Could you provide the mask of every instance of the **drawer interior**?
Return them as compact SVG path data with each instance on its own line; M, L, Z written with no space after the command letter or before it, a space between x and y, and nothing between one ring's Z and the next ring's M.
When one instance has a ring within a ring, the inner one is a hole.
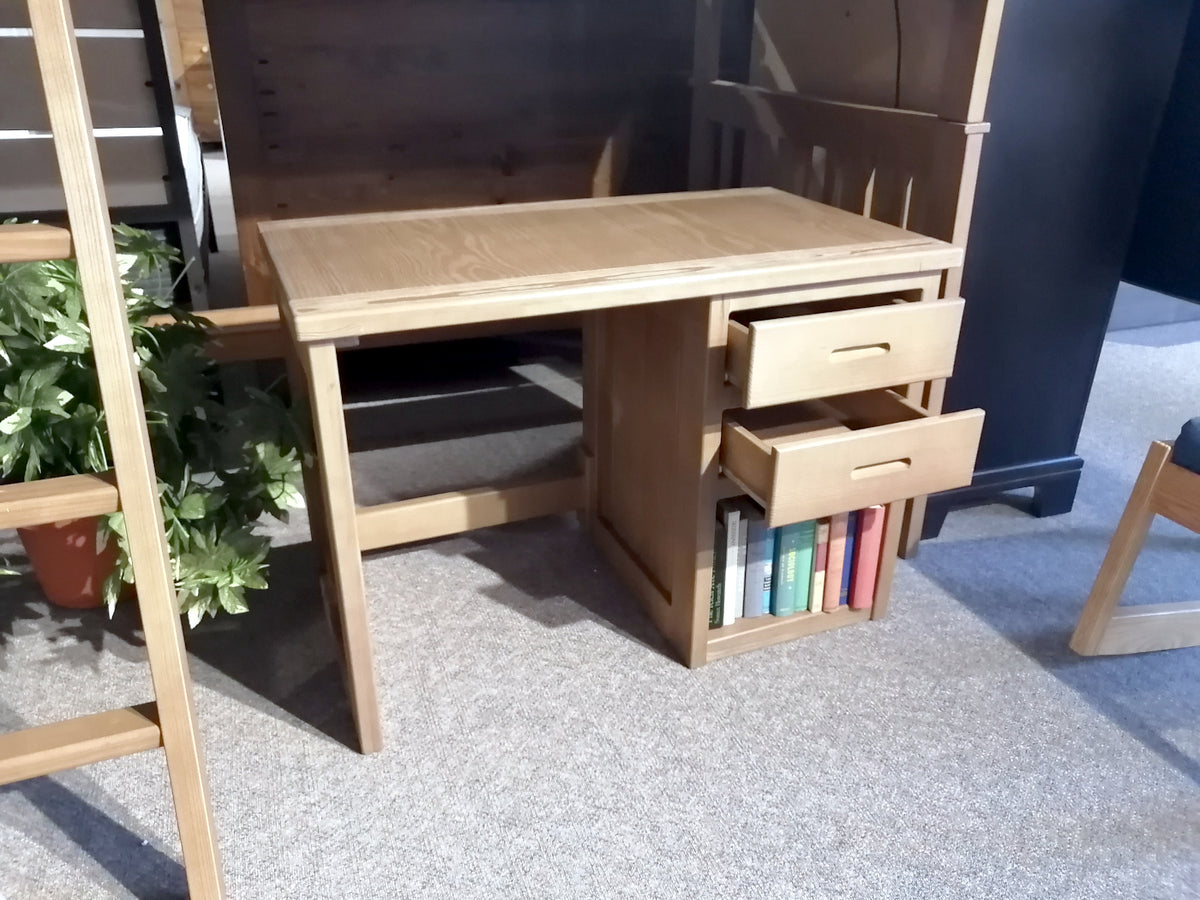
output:
M744 432L751 440L767 449L777 447L783 449L794 444L807 442L825 436L928 418L928 414L890 390L876 390L752 410L731 410L726 416L728 424Z
M792 317L891 306L899 303L920 301L921 292L916 290L910 291L897 291L776 306L734 311L729 316L729 321L747 327L752 323Z

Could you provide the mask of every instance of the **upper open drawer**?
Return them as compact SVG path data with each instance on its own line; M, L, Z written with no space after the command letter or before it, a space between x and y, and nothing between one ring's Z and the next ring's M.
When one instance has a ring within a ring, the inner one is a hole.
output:
M984 416L982 409L932 416L890 391L872 391L756 411L729 412L723 427L721 458L723 471L764 507L770 528L967 485L971 482Z
M746 319L728 321L726 367L727 380L742 390L742 405L747 409L946 377L952 372L964 304L961 298L915 302L889 301L867 307L831 312L805 312L805 306L757 310Z

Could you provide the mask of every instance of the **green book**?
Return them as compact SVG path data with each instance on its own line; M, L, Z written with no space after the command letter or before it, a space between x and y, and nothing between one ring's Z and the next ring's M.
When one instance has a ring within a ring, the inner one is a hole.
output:
M724 611L724 582L726 555L726 539L724 523L718 520L715 529L711 592L710 597L710 628L722 626Z
M773 565L773 583L770 610L771 614L782 617L791 615L795 610L797 567L798 533L795 526L784 526L779 529Z
M817 523L814 519L809 521L786 527L796 529L798 534L796 557L796 569L797 577L795 588L794 611L806 611L809 606L815 552L816 530Z
M774 577L770 610L773 615L784 617L807 608L813 559L815 522L810 521L780 527L773 569Z

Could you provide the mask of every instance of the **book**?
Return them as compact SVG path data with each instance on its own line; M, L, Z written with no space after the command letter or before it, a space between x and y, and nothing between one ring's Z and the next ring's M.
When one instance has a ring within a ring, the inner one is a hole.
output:
M745 575L743 614L746 618L759 617L769 610L769 593L766 607L763 602L763 592L764 578L769 586L771 565L770 556L771 548L768 538L770 531L766 526L765 518L761 510L751 506L743 509L742 514L747 524L747 553Z
M858 528L856 559L848 606L855 609L867 609L872 607L875 595L875 587L880 559L885 519L885 506L880 505L867 508L861 511Z
M779 528L767 529L762 582L760 586L762 594L761 606L765 615L770 612L774 580L774 564L775 552Z
M712 582L710 598L710 616L709 623L710 627L719 627L723 625L723 605L726 541L724 523L718 520L715 526L713 559L712 566Z
M791 616L795 608L795 582L797 574L796 557L799 544L799 533L795 525L786 525L778 529L773 569L774 573L774 583L769 609L773 615L781 617Z
M858 525L860 516L859 511L853 511L847 514L847 523L842 580L839 593L839 605L848 605L853 571L856 561L856 552Z
M830 517L830 528L826 564L826 581L823 594L823 608L827 613L838 610L845 560L845 546L848 517L848 513L839 513Z
M794 526L798 531L799 537L796 555L796 570L794 612L803 612L809 609L816 534L816 521L810 520Z
M740 511L737 505L731 501L725 500L719 503L718 508L725 536L722 612L722 625L732 625L740 613L738 606L739 583L737 576Z
M735 606L735 618L745 617L745 590L748 549L749 516L744 501L739 501L738 539L737 550L737 565L734 602Z
M809 605L809 610L814 613L822 611L826 573L830 524L828 519L818 520L816 532L812 580Z

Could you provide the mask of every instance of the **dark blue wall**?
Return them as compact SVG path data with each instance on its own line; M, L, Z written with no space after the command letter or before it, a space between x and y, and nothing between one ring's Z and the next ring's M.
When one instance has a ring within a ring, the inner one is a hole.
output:
M1145 183L1124 273L1125 280L1162 292L1200 302L1200 9L1194 7L1172 90Z

